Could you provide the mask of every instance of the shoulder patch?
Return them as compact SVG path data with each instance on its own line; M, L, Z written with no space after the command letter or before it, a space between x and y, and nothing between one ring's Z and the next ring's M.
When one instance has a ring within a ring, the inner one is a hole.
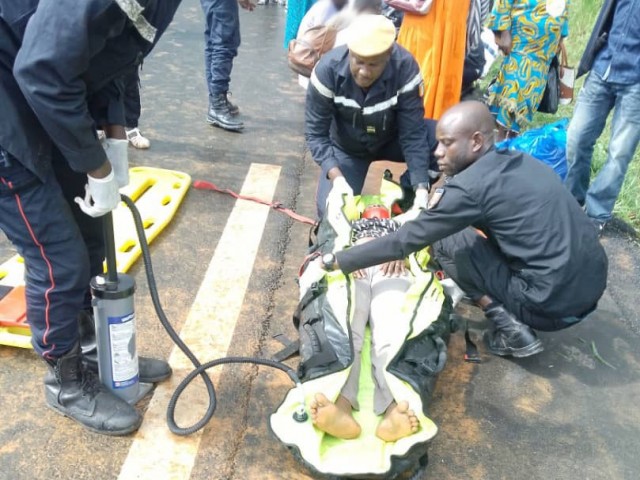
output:
M430 199L427 205L427 209L429 209L433 208L439 203L445 192L444 188L441 187L436 189L434 193Z

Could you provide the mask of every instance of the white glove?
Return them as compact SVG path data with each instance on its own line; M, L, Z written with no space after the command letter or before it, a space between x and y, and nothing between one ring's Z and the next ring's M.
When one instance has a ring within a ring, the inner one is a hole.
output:
M129 184L128 146L129 142L125 139L120 139L108 138L103 142L103 147L110 163L119 187L121 188Z
M109 212L117 207L120 201L119 187L114 174L113 169L106 177L99 179L87 175L88 183L85 188L86 192L84 199L80 197L75 197L74 201L78 204L82 211L86 214L93 217L99 217Z
M412 209L426 209L428 204L428 192L426 188L418 188L415 192L415 196L413 204Z
M413 220L420 214L421 210L420 208L411 208L404 213L393 217L393 220L401 226L407 222Z
M344 196L354 197L353 191L347 182L344 176L340 176L335 178L332 182L332 187L327 197L327 202L326 200L327 208L332 203L340 208L345 204Z
M320 256L309 263L303 273L299 279L299 291L300 299L302 299L306 293L311 287L315 283L321 280L327 273L322 267L321 258Z

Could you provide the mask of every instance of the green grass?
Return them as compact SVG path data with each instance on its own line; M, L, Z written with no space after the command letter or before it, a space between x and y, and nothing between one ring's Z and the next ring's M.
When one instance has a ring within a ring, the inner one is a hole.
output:
M591 33L594 24L604 0L570 0L569 9L570 36L565 40L570 66L577 66ZM636 232L640 234L640 151L637 150L627 172L623 186L615 206L614 215L630 225ZM606 128L595 145L592 166L592 179L606 160L607 153L610 136L610 113ZM558 112L554 115L535 113L531 128L555 121L559 118L564 117L571 118L576 100L571 105L561 105ZM586 75L577 80L574 91L575 100L586 77ZM495 63L491 71L484 80L487 84L495 75L494 69L498 68L499 62Z

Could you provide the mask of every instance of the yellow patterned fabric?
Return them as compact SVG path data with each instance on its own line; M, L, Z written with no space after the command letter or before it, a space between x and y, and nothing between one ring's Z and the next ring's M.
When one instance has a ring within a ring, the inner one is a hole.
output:
M510 31L512 38L512 52L504 58L495 82L490 86L488 104L498 123L507 129L516 132L531 122L533 114L537 109L545 89L547 75L552 58L557 50L561 38L568 35L567 2L563 0L496 0L487 27L494 31Z

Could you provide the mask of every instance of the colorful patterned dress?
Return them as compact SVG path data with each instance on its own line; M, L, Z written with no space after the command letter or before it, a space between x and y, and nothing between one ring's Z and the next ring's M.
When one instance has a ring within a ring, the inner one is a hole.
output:
M512 38L512 52L504 58L496 80L489 88L489 96L488 103L492 112L496 115L496 122L510 131L519 132L520 128L531 122L533 116L542 98L546 85L546 79L551 61L558 48L560 38L568 36L567 6L563 0L496 0L487 25L493 31L510 31Z

